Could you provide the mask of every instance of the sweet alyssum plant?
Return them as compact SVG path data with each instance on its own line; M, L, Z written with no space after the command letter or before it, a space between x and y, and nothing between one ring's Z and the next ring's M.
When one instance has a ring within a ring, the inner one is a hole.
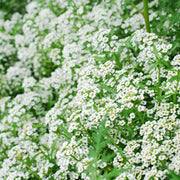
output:
M29 1L26 7L27 12L23 15L15 12L9 20L5 12L0 12L0 99L0 179L11 180L31 179L54 180L78 179L93 180L106 180L114 179L119 180L178 179L180 171L180 112L179 108L180 100L180 58L178 42L178 33L179 23L173 24L171 18L167 18L163 25L155 26L154 21L160 22L158 15L166 13L161 10L161 1L154 0L149 2L147 7L147 1L123 1L108 0L96 2L92 0L75 0L71 1L61 0L54 1L50 0L44 1ZM167 32L169 27L173 34L160 33ZM175 11L179 12L178 4Z

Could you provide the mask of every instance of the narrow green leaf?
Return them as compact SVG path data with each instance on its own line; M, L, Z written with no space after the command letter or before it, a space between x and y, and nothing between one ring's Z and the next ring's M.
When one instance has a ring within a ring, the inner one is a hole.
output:
M158 63L156 62L148 69L148 73L152 70L158 66Z
M105 89L107 92L112 93L116 93L116 92L113 88L108 86L105 84L101 84L100 87L100 89Z
M58 140L58 138L56 138L53 142L52 146L51 147L51 155L50 153L51 159L53 159L53 154L55 150L56 145Z
M67 129L62 126L61 125L61 129L67 137L67 138L71 139L72 138L72 134L67 131Z
M3 141L2 136L0 139L0 149L2 147Z
M160 60L158 53L158 51L155 45L153 45L153 51L157 59Z
M49 152L49 149L46 145L42 144L41 145L45 150Z
M98 109L96 105L94 103L93 106L96 111L97 113L98 111Z
M40 152L38 153L32 157L32 161L31 159L32 163L33 163L38 155L41 154Z
M177 76L173 76L172 78L167 81L170 82L174 82L172 81L177 80Z
M32 164L32 162L30 158L29 159L29 155L26 159L26 165L28 165L30 167Z
M168 93L170 94L163 95L159 97L155 98L155 100L158 100L163 99L172 95L174 95L174 93Z
M45 126L42 124L33 124L33 128L40 128Z

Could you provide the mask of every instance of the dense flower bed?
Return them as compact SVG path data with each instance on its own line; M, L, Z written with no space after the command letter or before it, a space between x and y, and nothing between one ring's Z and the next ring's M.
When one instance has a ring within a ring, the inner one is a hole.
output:
M143 8L143 3L138 4L136 8L132 5L126 5L126 1L115 1L109 0L96 3L89 0L77 0L71 1L63 0L31 1L26 7L27 12L24 16L16 12L9 20L5 20L3 12L0 13L0 130L0 180L22 180L26 179L59 180L74 179L97 180L114 179L119 180L178 179L180 171L180 57L177 50L178 35L174 33L172 37L164 37L154 33L146 32L144 18L137 10ZM157 20L159 3L155 0L149 3L150 22ZM163 23L175 33L178 26L174 27L170 22ZM162 26L157 28L157 32L161 30Z

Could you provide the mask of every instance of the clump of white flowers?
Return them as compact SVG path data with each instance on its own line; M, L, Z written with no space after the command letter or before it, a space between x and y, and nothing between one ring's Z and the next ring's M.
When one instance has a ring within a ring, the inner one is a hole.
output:
M50 180L82 179L86 180L103 179L129 180L168 179L170 172L176 177L180 172L180 86L180 55L171 56L172 44L166 40L153 33L145 32L143 18L133 8L130 19L123 16L122 2L103 1L97 5L88 0L76 0L72 1L58 0L53 1L47 0L38 2L33 0L26 6L27 12L23 17L19 14L14 14L11 19L4 21L3 16L0 16L0 114L0 178L9 180L34 179ZM156 16L155 12L150 11L150 21ZM158 5L156 0L151 3L152 7ZM20 30L14 31L17 26ZM118 33L119 26L122 32ZM140 9L142 4L138 4Z

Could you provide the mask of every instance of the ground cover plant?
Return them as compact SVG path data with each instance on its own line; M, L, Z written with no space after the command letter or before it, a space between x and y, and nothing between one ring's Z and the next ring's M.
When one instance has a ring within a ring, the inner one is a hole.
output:
M36 0L30 1L0 0L0 17L0 180L73 180L77 179L92 180L176 180L180 179L180 44L180 1L166 0L66 0Z

